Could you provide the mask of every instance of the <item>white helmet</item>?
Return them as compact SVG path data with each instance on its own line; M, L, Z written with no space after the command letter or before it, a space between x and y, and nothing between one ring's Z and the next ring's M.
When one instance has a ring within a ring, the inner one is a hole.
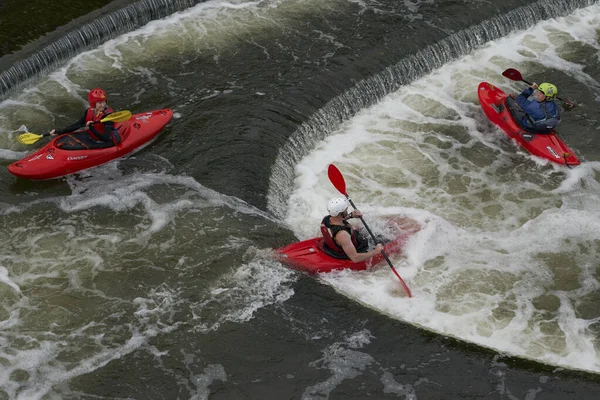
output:
M330 216L336 216L343 212L348 208L349 204L348 200L346 198L342 197L338 197L333 199L328 202L327 209L329 213Z

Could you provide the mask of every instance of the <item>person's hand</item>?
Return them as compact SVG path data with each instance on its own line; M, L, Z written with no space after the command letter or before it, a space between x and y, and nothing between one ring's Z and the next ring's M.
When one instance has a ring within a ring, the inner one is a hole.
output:
M54 136L56 135L55 132L56 129L52 129L49 133L49 135Z
M538 84L534 82L533 84L532 82L531 88L535 90L536 89L538 88Z
M88 127L95 122L92 120L90 122L89 120L86 124L86 127Z
M384 249L383 245L379 243L378 245L377 243L375 250L374 248L375 254L380 254L383 250Z
M516 95L514 93L510 93L509 96L510 97L513 99L516 99Z
M353 218L359 218L363 216L363 213L362 212L358 210L355 210L351 213Z

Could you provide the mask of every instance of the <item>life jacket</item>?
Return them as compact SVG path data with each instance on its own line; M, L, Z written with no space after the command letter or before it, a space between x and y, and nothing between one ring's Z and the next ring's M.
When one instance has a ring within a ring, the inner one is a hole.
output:
M324 241L324 245L330 250L342 256L347 257L343 249L334 239L337 234L341 231L345 231L349 233L351 237L352 242L356 248L358 247L358 243L355 232L351 225L344 219L344 225L332 225L330 221L331 216L327 215L329 216L324 217L321 223L321 232L323 236Z
M543 133L548 133L554 130L558 125L560 121L560 108L554 100L546 100L542 102L538 102L535 97L537 92L531 88L527 88L516 98L516 102L525 114L521 119L521 124L524 128Z
M544 132L548 132L552 131L557 127L560 122L560 107L555 107L556 112L556 116L552 115L547 106L547 101L539 103L543 111L544 111L545 117L541 119L535 120L529 115L527 115L527 119L530 127L537 131Z
M88 121L98 121L91 125L95 130L99 132L104 133L104 124L99 122L103 118L114 111L111 108L107 106L100 114L96 114L95 108L89 107L86 113L85 120L86 125ZM93 130L88 130L89 134L93 140L97 141L101 140L91 131Z

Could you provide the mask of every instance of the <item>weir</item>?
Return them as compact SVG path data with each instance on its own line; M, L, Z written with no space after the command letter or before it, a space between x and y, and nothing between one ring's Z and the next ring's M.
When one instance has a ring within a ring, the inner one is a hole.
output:
M70 32L41 50L22 60L17 62L6 70L0 73L0 100L4 98L15 89L30 79L58 66L81 52L98 46L113 38L141 27L151 21L166 17L176 12L184 10L205 1L206 0L141 0L95 20L77 29Z
M513 31L526 29L541 21L568 15L578 9L594 5L597 0L576 0L569 2L561 0L541 0L533 4L520 7L503 15L499 15L481 23L453 34L438 42L424 48L371 77L363 80L342 94L332 99L315 113L292 134L286 143L279 151L272 170L268 194L268 210L280 218L284 218L286 211L286 201L293 188L289 185L295 179L294 166L320 142L338 127L340 123L352 117L359 111L373 105L382 100L385 96L398 90L402 86L411 82L450 62L468 54L486 43L506 36Z

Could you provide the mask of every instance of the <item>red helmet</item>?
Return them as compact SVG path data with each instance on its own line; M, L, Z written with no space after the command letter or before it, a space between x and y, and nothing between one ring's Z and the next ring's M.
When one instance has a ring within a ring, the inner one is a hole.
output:
M95 88L90 91L88 95L88 101L90 105L92 108L96 106L96 103L104 101L108 100L107 99L106 93L103 89L97 88Z

